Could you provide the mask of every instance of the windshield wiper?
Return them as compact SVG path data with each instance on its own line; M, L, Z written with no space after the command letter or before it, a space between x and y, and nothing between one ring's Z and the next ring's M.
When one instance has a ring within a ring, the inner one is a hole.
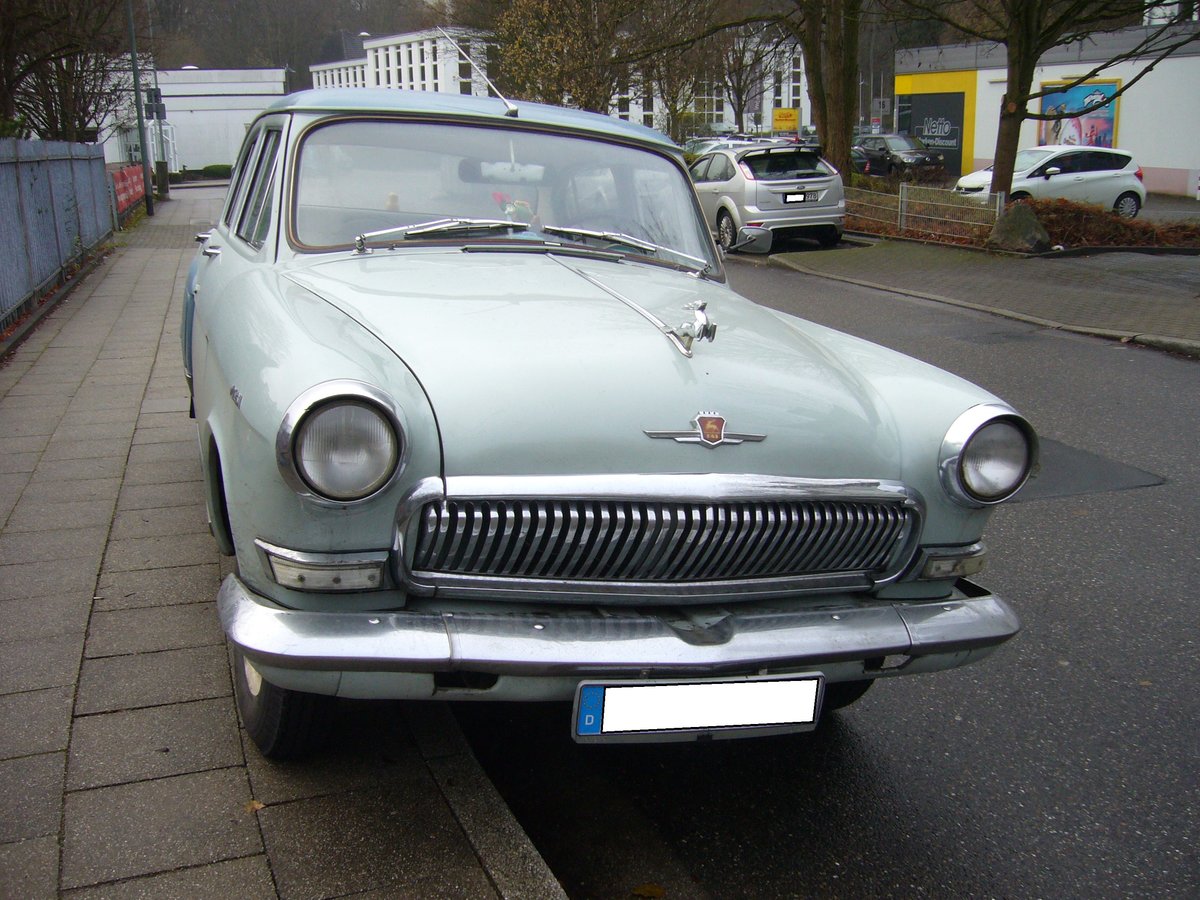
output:
M406 226L401 226L360 234L355 239L356 252L365 252L367 240L394 235L402 237L406 240L425 235L484 230L512 230L521 231L528 230L529 226L525 223L506 220L465 218L464 217L440 219Z
M570 237L575 236L605 241L615 244L619 244L648 253L659 255L663 253L680 257L694 264L697 274L705 274L711 270L711 264L704 259L687 254L675 249L652 243L621 232L616 232L550 225L545 225L540 229L546 233Z

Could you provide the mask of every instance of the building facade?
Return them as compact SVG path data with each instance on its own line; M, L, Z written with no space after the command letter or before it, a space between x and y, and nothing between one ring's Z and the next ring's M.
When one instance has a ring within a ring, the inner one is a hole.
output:
M1059 143L1118 147L1130 151L1143 170L1148 191L1200 198L1200 40L1182 48L1158 64L1113 101L1089 115L1048 122L1031 119L1024 121L1019 147ZM1006 82L1006 49L998 44L974 43L897 51L895 85L895 129L921 138L947 155L948 168L960 174L992 164ZM1137 28L1092 36L1087 40L1052 50L1042 58L1034 76L1033 89L1047 94L1030 102L1030 113L1050 113L1084 108L1122 88L1144 71L1150 59L1117 63L1076 87L1068 86L1104 62L1132 49L1147 35L1147 29ZM1200 28L1198 23L1179 26L1183 30Z
M445 30L469 57L475 66L463 59L450 40L437 29L364 39L362 58L309 66L314 88L391 88L487 96L491 91L481 73L495 72L495 46L482 31L457 28ZM746 131L769 133L773 130L774 109L795 109L792 119L802 125L811 124L802 59L797 45L782 46L762 69L761 90L751 92L743 120ZM719 79L697 82L690 117L691 130L701 133L726 133L736 130L737 120ZM665 103L635 77L612 98L609 115L666 131L668 127Z

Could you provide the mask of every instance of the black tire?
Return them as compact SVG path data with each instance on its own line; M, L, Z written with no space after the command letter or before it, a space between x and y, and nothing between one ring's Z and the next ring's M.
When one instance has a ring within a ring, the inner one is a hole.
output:
M718 241L725 252L732 252L731 247L736 241L737 236L735 226L732 218L727 211L722 210L718 213L717 222Z
M826 683L823 705L824 710L828 711L840 709L852 704L862 697L871 687L874 683L874 679L867 680L830 683Z
M245 729L264 756L275 760L298 759L308 755L320 747L326 736L334 700L330 697L299 692L278 687L263 679L236 647L232 654L233 674L236 704Z
M1119 196L1115 202L1113 209L1120 217L1131 219L1136 218L1141 206L1141 201L1137 194L1132 192L1126 192Z

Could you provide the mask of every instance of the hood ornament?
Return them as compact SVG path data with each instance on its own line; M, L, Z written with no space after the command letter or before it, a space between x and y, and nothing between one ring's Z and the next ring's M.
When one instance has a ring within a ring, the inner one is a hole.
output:
M645 435L653 439L671 439L681 443L697 443L710 448L725 444L740 444L744 442L760 442L766 439L766 434L726 432L726 419L717 413L701 411L691 420L694 428L688 431L660 431L644 430Z
M672 334L679 338L686 350L690 353L694 341L714 341L717 328L717 324L711 321L706 311L707 301L701 300L687 304L682 308L694 312L694 319L670 330Z

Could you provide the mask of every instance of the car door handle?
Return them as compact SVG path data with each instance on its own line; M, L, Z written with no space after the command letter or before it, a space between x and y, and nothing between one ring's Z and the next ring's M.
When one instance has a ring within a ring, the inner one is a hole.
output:
M211 236L212 232L210 231L196 233L194 237L194 241L198 243L203 243L209 240Z
M221 253L221 247L209 245L202 248L201 253L205 256L211 258L218 257Z

